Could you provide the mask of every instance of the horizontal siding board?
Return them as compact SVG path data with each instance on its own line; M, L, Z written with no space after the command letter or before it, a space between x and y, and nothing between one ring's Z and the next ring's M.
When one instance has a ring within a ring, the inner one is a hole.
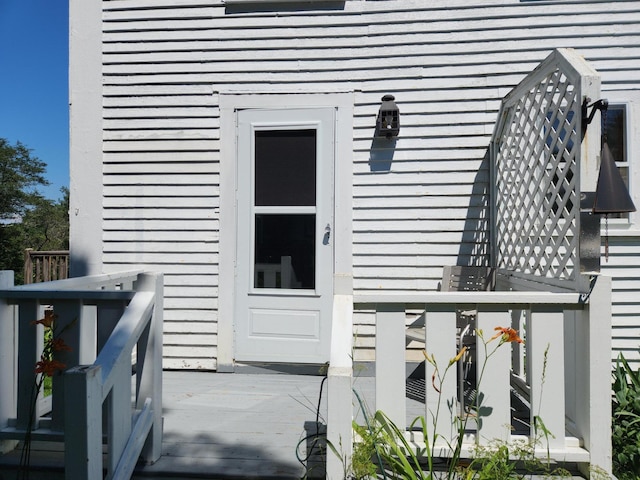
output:
M114 219L119 220L148 220L161 219L170 220L174 219L187 220L195 220L200 221L204 219L211 219L217 216L215 211L210 207L200 208L186 208L182 207L170 208L161 208L129 208L105 209L103 219L108 220Z
M164 330L173 334L179 333L184 334L208 334L210 335L217 334L216 323L212 322L184 321L164 321Z
M105 230L103 233L103 239L105 243L112 242L144 242L144 245L151 244L155 242L169 241L178 244L185 241L184 230L157 230L147 235L135 230ZM217 244L219 236L217 231L197 230L190 229L189 234L189 238L195 241L199 240L218 245Z
M104 131L103 138L106 146L112 143L116 146L117 142L121 142L125 145L135 142L176 141L177 140L216 140L213 134L210 130L201 128L183 129L172 128L160 129L140 129L126 128L124 129L110 129Z
M188 324L195 322L212 322L214 325L218 318L217 310L198 310L185 308L177 310L165 309L164 320L166 322L183 322Z
M105 162L103 172L106 175L131 175L131 171L135 171L142 174L147 174L172 175L181 173L187 170L194 173L201 174L217 174L218 165L210 160L192 161L177 161L175 157L172 161L162 162L143 162L137 163L130 160L126 155L121 162Z
M117 258L112 258L105 256L103 260L105 270L116 271L126 271L138 268L151 271L157 271L166 274L183 274L186 272L190 272L195 275L218 275L218 266L210 264L181 264L175 263L157 264L137 262L127 263L123 263Z
M458 68L478 68L485 71L498 65L508 69L524 62L533 63L539 61L541 54L553 47L552 43L558 39L541 39L534 49L529 45L519 49L511 42L510 50L500 50L501 40L496 40L489 45L480 41L478 45L458 43L448 45L446 54L424 42L413 44L387 44L382 51L379 44L371 45L371 38L356 46L350 45L339 48L323 43L303 46L280 40L263 43L235 39L232 43L227 40L214 41L166 42L159 44L144 44L148 50L138 51L138 44L107 44L103 61L107 72L117 65L151 65L182 66L206 62L220 67L223 71L243 62L252 62L259 51L263 62L269 60L279 66L298 61L296 68L300 69L310 62L326 62L329 55L333 60L346 63L351 67L369 68L371 63L384 58L387 65L407 65L409 57L416 59L416 64L427 65L433 68L451 66ZM576 38L573 46L597 61L635 58L636 51L624 47L638 45L638 31L623 36L617 35L621 42L610 45L601 45L590 36ZM179 106L202 106L196 96ZM141 105L145 104L143 100L131 100ZM168 97L164 97L167 102L175 103Z
M219 179L218 174L183 172L181 173L174 173L169 176L165 174L161 173L143 174L133 173L117 175L104 175L104 181L105 185L155 185L172 184L170 185L180 184L191 185L195 184L204 185L218 185Z
M171 255L178 253L185 253L194 254L213 249L214 244L205 242L173 242L145 241L144 244L133 242L117 241L119 242L110 242L105 240L103 252L111 254L134 253L138 253L142 251L149 253Z
M249 38L257 40L292 37L306 40L329 37L368 37L415 34L425 35L438 41L469 42L489 37L514 39L543 37L538 31L543 31L551 35L576 35L582 29L588 31L601 29L619 34L634 29L633 18L629 14L637 13L637 7L618 9L613 8L605 12L612 23L608 25L602 23L602 10L594 12L565 10L570 17L560 15L561 9L549 10L545 13L534 14L535 8L526 11L522 10L523 16L509 15L508 10L500 9L501 15L483 16L483 8L473 10L473 17L459 20L451 19L455 14L450 10L446 19L434 17L433 10L427 9L401 13L388 12L353 16L347 15L330 15L324 16L298 15L293 18L286 15L254 16L222 16L204 19L110 22L104 22L103 35L107 42L113 37L130 41L173 39L211 38L224 32L223 38ZM483 28L482 36L478 35L477 22L482 22ZM575 28L566 30L567 22L572 22Z
M211 198L219 196L219 191L210 185L195 185L191 184L175 185L153 185L145 184L141 185L125 184L115 184L111 185L104 185L103 190L104 197L124 195L122 196L147 197L161 196L172 197L207 197Z

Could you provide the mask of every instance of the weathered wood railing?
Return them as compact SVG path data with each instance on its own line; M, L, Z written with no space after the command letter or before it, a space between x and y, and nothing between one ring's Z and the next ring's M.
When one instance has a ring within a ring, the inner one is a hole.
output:
M31 439L36 440L65 441L65 477L69 479L92 479L105 477L114 479L129 478L139 457L148 462L154 462L160 457L162 436L162 313L163 287L161 274L131 273L76 278L13 288L13 272L0 272L0 385L0 441L4 440L5 450L15 445L14 439L23 439L28 427L32 426ZM53 309L57 316L55 330L72 350L59 359L67 365L63 375L54 376L50 407L43 399L34 418L29 418L35 364L42 352L43 340L41 327L32 326L32 321L41 318L45 306ZM103 443L107 444L107 463L103 466ZM50 409L46 417L41 414Z
M24 276L24 284L38 283L58 280L67 279L69 274L69 251L36 251L32 249L25 249Z
M517 375L528 389L531 406L530 423L538 415L553 435L539 444L539 455L547 456L547 448L555 461L578 462L586 470L591 463L611 472L610 411L611 286L608 277L598 277L591 294L535 292L428 292L418 295L356 296L353 300L354 309L376 309L376 382L375 409L384 411L392 421L402 428L406 426L405 311L418 308L425 311L426 331L425 339L426 351L435 358L440 372L445 370L450 360L456 356L456 309L477 309L477 326L484 331L485 341L492 336L496 326L519 328L523 317L527 325L521 331L525 339L524 352L512 351L509 344L502 345L487 361L486 372L479 387L487 414L474 434L465 436L461 457L470 457L473 445L485 445L492 439L510 443L517 438L508 427L511 423L510 378ZM351 345L341 335L351 327L350 296L336 297L334 312L334 332L329 373L328 438L344 458L328 454L327 479L343 479L343 468L349 461L353 439L351 427L352 398L351 385ZM426 362L425 415L433 439L434 427L433 416L440 405L437 432L440 439L454 440L458 432L452 428L458 409L448 407L446 402L457 402L457 381L453 370L440 387L442 394L436 392L430 381L435 367ZM438 441L435 456L447 457L452 455L445 441ZM484 364L482 339L478 337L476 366ZM424 441L415 431L406 433L417 445ZM521 358L526 358L526 369L521 366ZM533 441L535 433L532 427L530 435ZM493 351L494 341L488 351Z

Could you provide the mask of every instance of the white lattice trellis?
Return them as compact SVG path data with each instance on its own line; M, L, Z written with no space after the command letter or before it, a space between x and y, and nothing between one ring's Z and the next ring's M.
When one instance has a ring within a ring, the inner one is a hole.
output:
M599 95L599 82L596 71L571 50L561 49L555 51L529 75L504 99L492 143L492 195L494 260L497 267L527 277L544 278L546 282L568 286L578 281L580 272L580 191L586 185L579 180L584 166L596 163L588 161L593 152L583 146L581 130L582 105L587 97L594 98Z

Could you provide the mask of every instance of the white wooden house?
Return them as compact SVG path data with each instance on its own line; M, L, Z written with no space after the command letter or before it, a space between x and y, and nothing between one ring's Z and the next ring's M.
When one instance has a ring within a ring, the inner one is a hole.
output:
M164 367L231 371L238 362L324 363L328 360L332 295L408 294L437 290L444 265L489 264L489 176L487 154L503 97L556 48L570 47L585 58L600 73L602 96L610 101L608 121L619 129L617 159L636 205L640 205L640 171L636 164L640 150L640 0L584 0L326 0L70 0L71 238L72 274L115 272L140 268L164 273ZM602 269L613 277L613 354L623 350L628 357L640 361L640 214L633 213L608 220L609 256ZM383 95L393 94L400 111L400 132L396 138L376 137L376 119ZM356 360L373 359L374 312L364 311L355 316ZM271 163L278 147L286 161ZM306 152L295 158L285 152Z

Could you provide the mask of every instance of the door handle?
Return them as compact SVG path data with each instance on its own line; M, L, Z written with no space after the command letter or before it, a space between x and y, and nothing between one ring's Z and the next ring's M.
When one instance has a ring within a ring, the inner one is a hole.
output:
M323 244L327 245L329 243L331 232L331 225L328 223L326 226L324 231L325 231L324 235Z

